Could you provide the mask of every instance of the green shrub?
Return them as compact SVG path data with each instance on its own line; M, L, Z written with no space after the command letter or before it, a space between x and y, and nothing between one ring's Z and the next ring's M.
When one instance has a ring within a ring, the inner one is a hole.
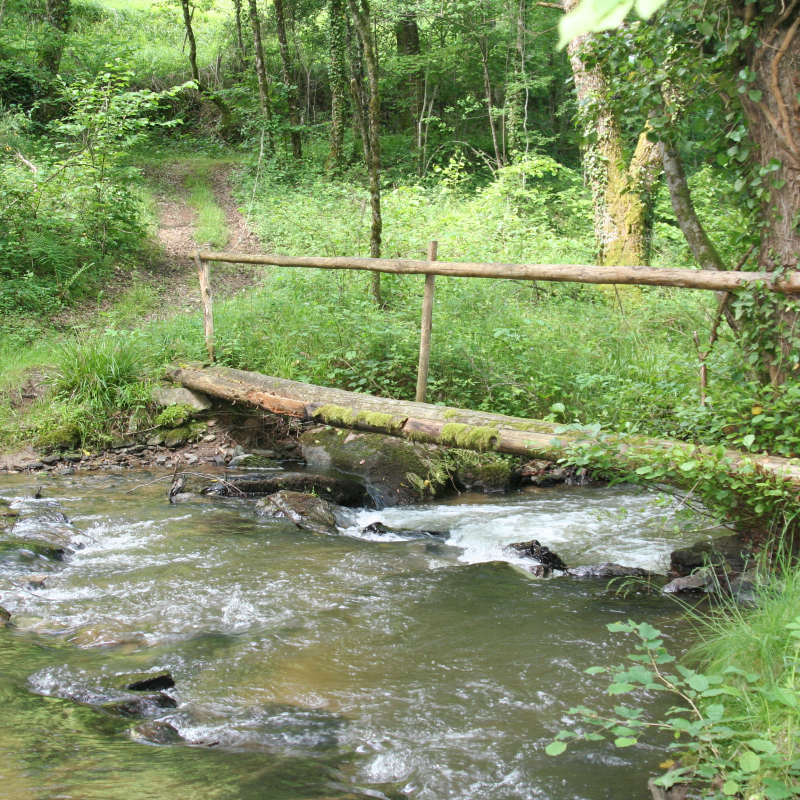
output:
M150 385L146 379L147 363L145 352L140 342L132 338L100 337L69 340L60 346L55 354L55 365L47 377L56 398L92 408L102 413L112 413L118 409L132 409L147 403Z

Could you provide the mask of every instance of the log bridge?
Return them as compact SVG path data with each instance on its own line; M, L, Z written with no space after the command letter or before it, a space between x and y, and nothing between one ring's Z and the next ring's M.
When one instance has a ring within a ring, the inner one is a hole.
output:
M185 387L233 403L240 403L276 414L287 415L300 420L365 432L379 433L416 442L479 451L491 451L552 460L556 460L566 455L571 445L585 436L579 431L567 430L554 423L416 402L398 400L325 387L195 362L171 365L167 370L167 377ZM686 443L642 437L609 438L605 441L616 446L616 453L620 466L638 466L636 455L657 449L667 451L677 446L686 447ZM800 484L800 465L797 461L765 455L749 455L730 450L725 452L734 467L746 459L758 465L760 469Z
M708 290L727 300L728 293L755 283L772 292L800 295L800 271L778 276L763 272L701 270L636 266L605 267L573 265L437 262L437 242L429 243L428 260L386 259L342 257L304 257L213 252L208 250L194 252L203 300L206 341L210 365L199 363L174 365L167 370L168 377L184 386L233 403L242 403L275 413L337 427L384 434L419 442L479 451L490 451L556 460L566 455L570 446L586 435L545 421L517 418L425 403L435 276L584 283L591 284L656 286ZM416 402L382 398L214 366L213 317L209 262L244 263L297 268L364 270L382 273L426 276ZM606 444L614 445L620 467L638 466L636 454L689 446L684 442L636 437L607 437ZM724 454L734 468L745 460L755 463L759 469L800 485L800 461L764 455L751 455L728 449Z

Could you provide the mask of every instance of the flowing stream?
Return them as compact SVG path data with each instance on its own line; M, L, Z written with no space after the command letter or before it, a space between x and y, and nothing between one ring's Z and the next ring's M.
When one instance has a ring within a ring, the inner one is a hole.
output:
M660 531L650 497L626 488L563 487L492 496L470 494L411 507L358 512L360 526L379 519L390 526L446 531L446 539L359 534L357 528L337 536L313 535L286 521L255 518L252 501L219 498L196 504L168 506L163 482L127 491L166 472L132 471L121 473L77 473L71 477L9 475L0 482L0 496L24 508L60 503L85 545L61 563L14 550L0 551L0 600L18 627L0 630L0 794L4 799L137 800L224 800L330 798L412 798L416 800L586 800L647 798L646 782L664 756L664 740L619 750L607 743L580 743L554 759L543 748L568 721L567 710L580 703L607 710L620 701L605 694L608 677L583 674L587 666L619 663L634 644L605 630L608 623L636 617L662 628L679 651L687 641L676 605L656 596L612 597L601 580L534 579L503 545L538 538L571 565L608 561L663 570L668 551L697 539ZM159 712L186 740L158 747L135 732L143 721L111 715L93 705L98 691L120 674L168 668L174 677L176 706ZM668 698L652 697L644 701L651 713L669 706ZM32 572L47 576L43 587L29 583ZM22 500L40 487L41 500Z

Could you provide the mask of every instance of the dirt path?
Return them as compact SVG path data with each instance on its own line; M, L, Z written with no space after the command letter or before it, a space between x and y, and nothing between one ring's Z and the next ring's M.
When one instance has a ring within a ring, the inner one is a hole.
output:
M188 192L183 182L192 168L190 163L179 163L158 171L155 177L159 222L157 236L162 252L155 270L149 275L161 290L162 307L153 316L161 316L177 311L195 311L201 306L195 263L190 255L199 246L194 239L197 215L187 202ZM228 251L255 253L263 251L260 243L241 213L235 200L230 176L233 169L230 165L215 165L209 171L207 178L217 204L224 212L229 238ZM253 285L259 278L259 270L247 265L214 265L212 286L215 297L224 298Z

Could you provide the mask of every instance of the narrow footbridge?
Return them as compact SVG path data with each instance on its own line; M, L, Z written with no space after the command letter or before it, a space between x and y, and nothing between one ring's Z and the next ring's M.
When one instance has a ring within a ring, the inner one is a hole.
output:
M591 432L564 428L554 423L417 402L404 401L335 389L196 362L171 365L166 374L175 383L231 403L237 403L306 421L359 431L379 433L418 442L478 451L492 451L555 460L566 455L571 445L593 436ZM688 448L687 443L641 437L607 437L604 442L621 468L639 466L642 457L657 450L668 451L678 447ZM728 449L725 454L733 470L747 459L761 470L800 484L800 465L799 461L764 455L745 454Z
M410 260L338 257L334 258L218 253L205 250L194 253L203 302L208 363L175 364L168 369L168 377L181 385L230 402L241 403L275 413L342 428L384 434L417 442L480 451L491 451L556 460L568 454L572 445L598 437L590 428L583 431L547 422L429 404L425 402L431 341L434 276L618 285L657 286L714 291L719 301L710 341L712 346L731 294L754 283L766 290L784 294L800 294L800 271L778 276L766 272L698 270L685 268L617 267L533 264L462 263L437 261L437 242L429 243L427 260ZM415 403L339 390L216 366L210 267L211 262L246 263L285 268L305 268L335 270L365 270L380 273L426 276L422 313L420 356ZM689 443L640 437L603 436L606 452L622 469L641 466L653 453L692 448ZM726 450L722 456L734 471L746 463L760 471L800 485L800 460ZM706 354L699 355L701 399L706 389ZM711 453L713 449L700 447L699 451Z

